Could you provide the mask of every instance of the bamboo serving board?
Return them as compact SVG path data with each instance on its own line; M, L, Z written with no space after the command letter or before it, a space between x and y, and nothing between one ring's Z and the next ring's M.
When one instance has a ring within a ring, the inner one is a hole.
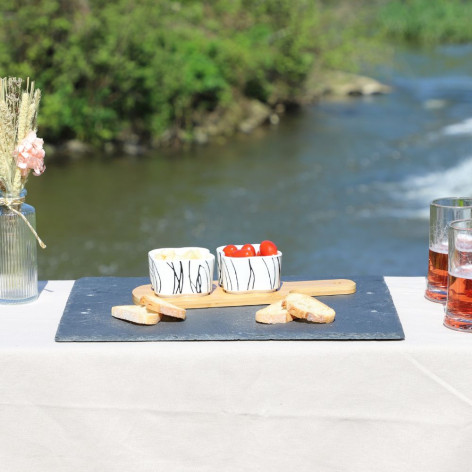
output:
M278 291L266 293L257 292L251 293L232 294L225 292L215 281L213 285L213 291L208 295L198 295L171 297L157 297L154 293L150 284L137 287L132 291L133 302L138 305L141 297L145 295L157 298L163 298L175 305L184 308L200 308L242 306L261 305L270 304L282 299L290 292L294 292L303 293L312 296L351 294L356 292L356 282L346 279L333 279L331 280L293 281L283 282L281 287Z

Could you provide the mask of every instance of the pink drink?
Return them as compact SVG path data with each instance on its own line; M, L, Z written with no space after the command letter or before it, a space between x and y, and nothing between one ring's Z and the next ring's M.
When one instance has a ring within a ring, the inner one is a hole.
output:
M447 301L446 314L444 324L453 329L472 329L472 265L465 265L458 268L453 274L449 274L448 298Z
M448 267L448 246L445 244L430 247L429 251L428 274L428 283L425 297L433 301L445 302L447 297Z

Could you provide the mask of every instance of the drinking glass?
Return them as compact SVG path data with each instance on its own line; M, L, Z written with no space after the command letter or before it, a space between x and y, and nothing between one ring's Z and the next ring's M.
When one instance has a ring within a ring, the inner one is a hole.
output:
M451 222L449 228L449 247L448 254L449 258L448 267L448 291L444 322L444 325L452 329L459 330L472 331L472 219Z
M447 296L448 264L448 226L452 221L472 218L472 198L447 197L433 200L430 205L429 261L428 266L427 285L425 296L428 300L445 304Z

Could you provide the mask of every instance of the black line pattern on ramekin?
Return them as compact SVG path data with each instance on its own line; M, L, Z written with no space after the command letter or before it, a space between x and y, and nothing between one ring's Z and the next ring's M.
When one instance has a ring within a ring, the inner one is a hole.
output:
M151 286L154 291L159 292L161 291L162 283L160 275L158 270L151 256L147 256L149 257L150 275L151 282Z
M207 279L207 291L210 292L211 292L212 288L212 285L213 281L211 275L212 270L211 270L209 262L206 259L205 263L207 267L206 275ZM214 265L214 261L213 259L213 263Z
M222 265L222 285L226 285L227 284L223 283L223 279L229 286L229 290L232 290L232 280L230 276L229 277L229 272L226 260L223 258L221 259Z
M279 257L275 259L274 260L274 266L277 261L278 270L277 275L278 273L278 278L277 285L280 286L281 280L281 258ZM275 284L274 287L274 288L278 288Z
M233 267L235 275L236 281L236 290L240 291L239 290L239 281L236 269L232 260L231 263ZM232 288L231 289L232 291Z
M196 289L196 288L192 282L191 271L191 262L189 259L188 264L188 275L189 283L192 293L194 293ZM199 270L198 273L199 275ZM197 277L198 279L198 274Z
M263 258L262 261L266 267L266 268L268 275L271 289L273 289L275 284L275 278L274 276L274 281L272 281L271 273L267 264L265 260Z
M191 261L189 261L189 281L190 287L193 293L203 293L203 287L205 287L205 292L211 291L210 272L211 272L210 267L207 260L205 261L207 268L200 264L197 270L197 275L194 282L192 281L191 266ZM206 285L203 284L203 279L202 272L206 279Z
M174 263L171 263L167 262L167 264L171 269L174 273L174 280L173 293L174 295L180 293L182 293L184 280L183 267L182 261L180 261L179 264L180 267L180 271L177 271L175 267Z
M217 259L218 265L217 263L218 275L218 284L221 285L222 285L223 279L223 272L222 257L221 252L217 252L217 256L218 260Z
M252 267L251 261L252 260L248 259L249 271L249 276L248 280L247 289L248 290L254 289L255 281L255 275L254 271ZM251 283L252 281L252 285L251 287Z

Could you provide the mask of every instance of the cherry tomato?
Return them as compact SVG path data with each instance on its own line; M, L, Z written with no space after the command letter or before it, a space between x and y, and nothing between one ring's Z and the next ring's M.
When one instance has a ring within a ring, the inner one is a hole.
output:
M237 247L234 245L227 245L223 250L224 254L228 257L233 257L235 252L237 251Z
M246 244L242 246L241 251L243 252L247 252L248 254L247 258L248 257L251 257L256 256L256 252L254 247L250 244Z
M277 246L272 241L266 240L261 242L260 247L260 252L262 256L264 256L277 255L278 251Z
M233 257L252 257L255 255L255 251L253 247L250 245L245 245L240 249L233 253ZM244 247L247 246L249 247Z
M261 256L261 253L259 249L256 254L256 256Z

